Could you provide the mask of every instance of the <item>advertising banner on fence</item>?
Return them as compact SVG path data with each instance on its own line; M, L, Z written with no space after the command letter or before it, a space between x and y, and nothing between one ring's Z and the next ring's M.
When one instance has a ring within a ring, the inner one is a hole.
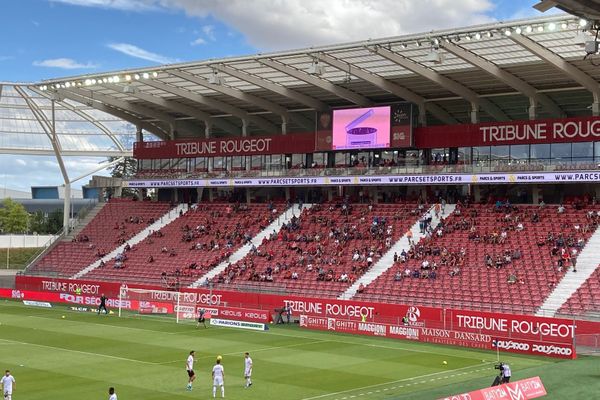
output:
M317 177L278 177L244 178L202 179L177 179L165 180L157 179L123 181L125 187L138 188L207 187L246 187L269 186L316 186L389 185L418 185L429 184L444 185L449 184L453 185L460 184L504 184L527 183L569 183L600 182L600 172L596 171L588 172L550 172L516 173L461 174L421 174L365 176Z
M268 325L260 323L242 321L222 319L216 318L210 318L210 324L214 326L227 327L242 329L251 330L263 331L268 330Z
M543 341L547 341L555 343L572 343L575 331L575 326L571 320L523 315L458 310L448 309L446 312L448 322L447 326L457 330L474 332L479 333L484 332L488 334L517 339L523 339Z
M438 329L406 325L356 321L327 317L300 315L300 326L304 328L348 333L372 336L376 336L419 341L423 342L491 350L496 349L506 352L554 357L559 358L575 358L575 352L572 344L553 343L542 341L514 340L507 338L495 338L485 333L478 333L455 330Z
M509 383L497 386L485 388L467 393L459 394L443 398L438 400L527 400L541 397L547 394L543 384L539 376Z

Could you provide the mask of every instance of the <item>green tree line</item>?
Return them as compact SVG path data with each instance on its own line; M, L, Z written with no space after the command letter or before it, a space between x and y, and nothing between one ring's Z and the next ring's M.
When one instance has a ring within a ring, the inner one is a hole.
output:
M16 202L9 198L5 198L0 205L0 233L5 234L52 234L57 233L62 227L63 210L59 209L47 214L40 211L33 213L28 213L24 206Z

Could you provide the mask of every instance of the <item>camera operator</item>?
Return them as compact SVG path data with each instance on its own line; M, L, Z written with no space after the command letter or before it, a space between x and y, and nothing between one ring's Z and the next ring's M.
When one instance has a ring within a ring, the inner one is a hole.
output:
M501 370L502 376L502 383L509 383L511 376L511 370L509 365L503 362Z

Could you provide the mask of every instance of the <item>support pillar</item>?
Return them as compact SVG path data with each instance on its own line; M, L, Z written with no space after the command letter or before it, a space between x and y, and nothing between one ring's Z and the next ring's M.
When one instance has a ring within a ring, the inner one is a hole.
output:
M537 104L536 99L532 98L529 98L530 105L528 109L529 120L535 120L537 117Z
M470 114L471 118L471 122L472 124L476 124L479 123L479 109L477 104L475 103L471 103L471 112Z
M290 188L289 187L285 187L285 197L286 201L289 201L291 196L290 192Z
M245 189L246 199L246 203L249 204L251 203L251 198L250 189L248 188Z
M143 132L141 127L140 126L136 126L136 141L138 142L142 142L144 141L143 136Z
M427 118L425 104L423 103L418 105L419 114L418 115L418 122L419 126L423 127L427 126Z
M63 219L63 229L65 234L68 234L70 231L70 219L71 197L71 187L70 183L65 183L64 188L64 196Z
M211 137L212 131L212 123L208 121L204 121L205 125L205 130L204 134L206 139L208 139Z
M203 192L203 188L201 187L197 188L196 187L197 193L197 203L201 203L202 199Z
M242 119L242 137L246 137L248 136L247 131L248 123L246 119Z
M287 133L287 124L288 122L286 117L284 116L281 117L282 121L281 130L282 135L286 135Z
M214 190L216 189L210 188L209 187L208 192L209 202L212 202L214 198Z
M592 115L595 116L600 116L600 93L593 93L593 101L591 109L592 109Z

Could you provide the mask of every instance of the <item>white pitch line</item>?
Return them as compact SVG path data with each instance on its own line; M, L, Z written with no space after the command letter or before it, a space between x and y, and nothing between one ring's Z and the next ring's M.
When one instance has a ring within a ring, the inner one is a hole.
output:
M390 385L396 383L417 380L428 377L468 369L480 366L482 364L478 364L460 368L449 371L442 371L434 373L408 378L372 385L336 392L305 398L300 400L311 400L323 398L362 390L369 389L386 385ZM404 385L407 386L411 385L413 383L409 383ZM360 393L359 396L363 395L363 393Z
M82 351L52 346L18 341L4 339L0 339L8 344L14 344L25 345L64 351L69 352L88 355L97 356L113 359L124 361L139 363L149 365L158 365L158 363L144 361L115 356L98 353Z

